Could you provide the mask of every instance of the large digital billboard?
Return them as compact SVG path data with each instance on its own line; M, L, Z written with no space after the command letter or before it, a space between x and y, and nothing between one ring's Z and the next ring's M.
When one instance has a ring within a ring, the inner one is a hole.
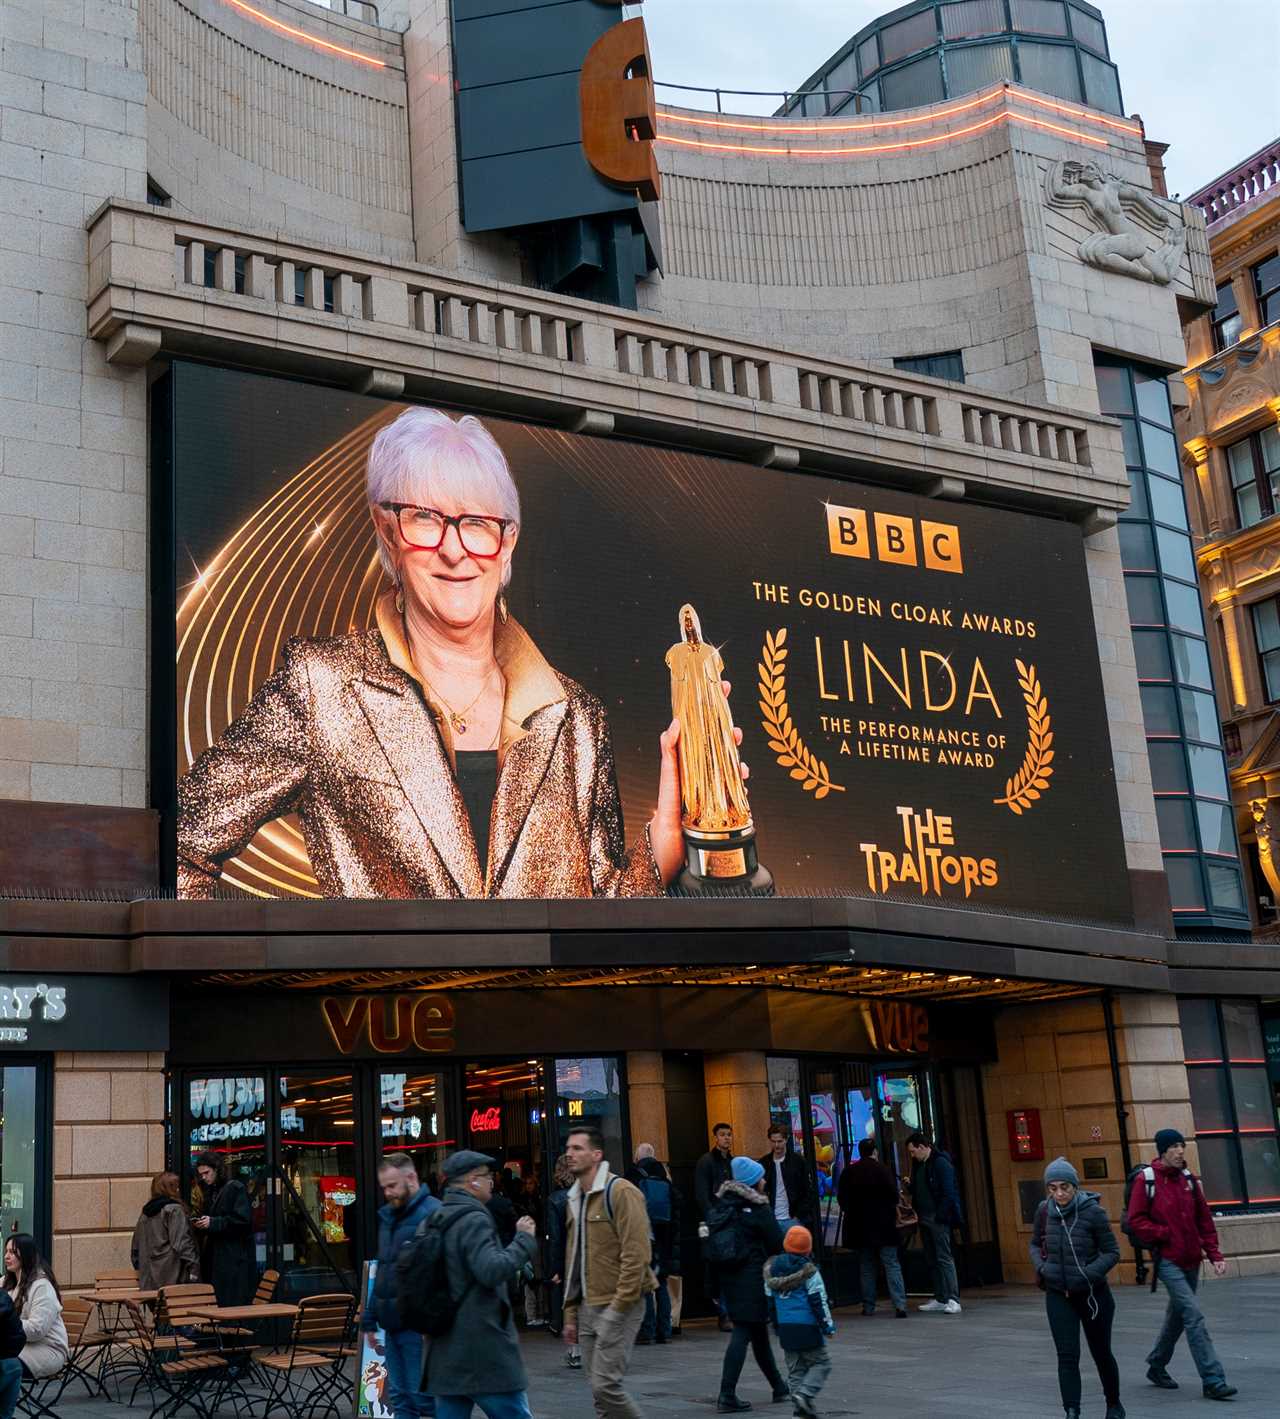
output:
M663 894L678 888L682 804L698 793L750 813L760 860L780 895L848 893L1120 921L1132 914L1081 533L1066 522L491 417L461 424L461 415L263 376L178 362L171 371L173 526L177 559L177 849L179 894L200 898L224 885L269 897L547 897ZM705 714L706 735L672 743L673 681L684 664L731 685L718 710L700 682L673 695L685 716ZM726 778L735 754L714 721L725 702L740 734L749 806Z

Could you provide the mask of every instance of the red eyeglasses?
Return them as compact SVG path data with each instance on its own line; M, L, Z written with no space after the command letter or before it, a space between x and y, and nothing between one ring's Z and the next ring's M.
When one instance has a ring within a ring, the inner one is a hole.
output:
M409 504L386 502L380 506L396 514L401 537L408 546L421 550L437 550L451 526L457 529L460 542L467 554L480 558L492 558L500 552L506 529L513 524L512 520L476 514L446 515L436 509Z

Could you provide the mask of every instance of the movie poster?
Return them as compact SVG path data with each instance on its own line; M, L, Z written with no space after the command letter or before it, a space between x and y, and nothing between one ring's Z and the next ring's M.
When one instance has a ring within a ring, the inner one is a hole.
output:
M659 796L659 737L673 715L668 655L681 638L680 607L696 606L705 642L718 651L741 744L758 850L781 895L852 894L1124 922L1132 916L1081 531L1063 521L484 416L520 499L499 623L506 701L492 811L469 816L459 782L468 741L444 724L466 723L466 705L439 706L414 669L408 629L433 614L406 577L406 612L379 558L365 480L373 439L411 406L281 379L177 362L172 371L174 542L178 564L176 681L179 892L208 897L223 887L272 898L659 895L665 887L646 866L646 830ZM405 497L409 512L391 511L395 535L436 514ZM497 518L498 506L454 510Z

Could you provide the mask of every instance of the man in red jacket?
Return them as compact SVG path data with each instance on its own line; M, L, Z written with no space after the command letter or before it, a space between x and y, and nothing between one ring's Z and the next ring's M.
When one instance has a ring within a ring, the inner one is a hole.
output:
M1228 1400L1239 1391L1228 1384L1196 1297L1201 1259L1207 1256L1220 1276L1227 1268L1219 1250L1217 1234L1199 1178L1185 1167L1185 1137L1172 1128L1159 1130L1154 1137L1158 1157L1135 1177L1128 1205L1129 1229L1135 1240L1152 1252L1157 1275L1170 1295L1163 1328L1147 1358L1149 1381L1160 1388L1175 1389L1179 1386L1166 1369L1184 1329L1207 1399Z

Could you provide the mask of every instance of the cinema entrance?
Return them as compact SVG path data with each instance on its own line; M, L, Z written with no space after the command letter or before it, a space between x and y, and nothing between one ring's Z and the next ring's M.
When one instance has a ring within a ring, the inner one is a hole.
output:
M590 1124L603 1132L611 1165L620 1168L626 1155L624 1061L620 1056L538 1057L447 1062L433 1069L420 1060L382 1063L351 1061L336 1065L182 1070L178 1075L180 1167L188 1191L195 1185L194 1161L203 1150L215 1151L250 1191L258 1266L282 1273L282 1295L294 1297L358 1284L361 1266L376 1246L377 1166L383 1154L402 1151L411 1155L424 1182L438 1192L440 1161L459 1147L473 1148L496 1158L502 1191L515 1208L540 1216L554 1162L571 1127Z

